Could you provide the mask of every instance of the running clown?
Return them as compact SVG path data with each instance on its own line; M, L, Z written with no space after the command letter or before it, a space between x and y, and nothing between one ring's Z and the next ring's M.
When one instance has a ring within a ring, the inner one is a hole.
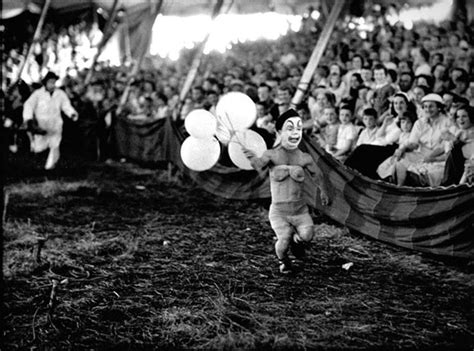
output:
M251 150L245 149L244 151L253 168L259 170L269 167L272 200L269 212L270 224L276 235L277 239L275 246L276 254L280 263L280 272L284 274L292 273L294 267L288 255L290 250L296 259L302 259L305 254L305 244L311 241L313 237L313 222L303 195L303 183L305 178L304 169L308 170L311 175L316 177L321 193L321 201L324 206L329 204L327 188L319 171L310 155L301 151L298 147L302 139L302 119L295 110L291 109L278 116L275 126L280 142L272 149L265 151L259 159Z

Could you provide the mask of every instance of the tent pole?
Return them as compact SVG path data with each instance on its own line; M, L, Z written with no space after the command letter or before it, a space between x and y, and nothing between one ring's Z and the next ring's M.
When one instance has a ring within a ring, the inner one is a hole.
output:
M96 52L93 58L92 64L84 82L87 86L90 82L94 73L95 67L105 45L110 38L112 33L110 33L118 11L118 6L119 0L114 0L114 2L108 19L104 29L103 35L99 44Z
M125 57L125 62L131 62L132 59L131 48L130 36L129 25L128 17L126 16L125 15L124 25L122 29L125 33L124 34Z
M41 15L34 33L32 41L29 47L26 55L19 69L16 79L14 83L18 82L21 78L21 76L29 59L30 58L34 48L34 45L39 39L42 29L51 1L52 0L46 0L46 1L42 9Z
M310 82L323 54L340 13L343 7L345 0L335 0L326 24L322 32L314 49L298 85L297 90L291 101L291 106L294 108L300 104L309 87Z
M182 106L186 97L197 74L200 64L201 64L204 48L209 38L211 33L207 33L206 37L204 39L200 44L197 51L195 56L192 62L186 78L180 93L178 106ZM224 0L217 0L217 1L213 10L212 17L212 22L218 15L222 7Z
M119 104L117 108L117 115L119 115L123 108L128 98L130 91L132 82L137 75L140 69L145 55L149 49L152 35L152 28L157 15L160 11L162 6L163 0L158 0L154 7L153 11L148 19L149 23L149 27L146 33L145 42L141 49L140 55L128 77L127 83L123 93L122 94Z

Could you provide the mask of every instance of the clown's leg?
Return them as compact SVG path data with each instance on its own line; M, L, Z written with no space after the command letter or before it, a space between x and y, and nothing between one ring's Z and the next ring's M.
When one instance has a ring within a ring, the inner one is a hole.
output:
M291 261L288 256L288 253L292 239L293 230L289 224L285 225L287 226L282 226L278 228L274 228L277 238L275 245L275 251L280 263L280 267L279 268L281 273L286 274L291 273L292 269Z
M275 251L277 256L280 261L284 261L288 259L288 253L290 245L292 238L292 230L288 225L288 229L285 228L284 230L280 229L279 230L276 234L277 236L277 240L275 244Z
M292 240L293 229L287 221L282 217L275 216L271 216L270 220L272 228L276 234L277 240L275 244L275 249L276 255L280 262L280 272L284 274L289 274L292 270L291 262L288 256L289 247Z
M290 247L291 251L296 259L302 259L305 255L306 248L308 243L313 239L314 231L314 227L312 219L308 211L300 215L294 216L292 219L292 224L296 227L297 231L293 236Z

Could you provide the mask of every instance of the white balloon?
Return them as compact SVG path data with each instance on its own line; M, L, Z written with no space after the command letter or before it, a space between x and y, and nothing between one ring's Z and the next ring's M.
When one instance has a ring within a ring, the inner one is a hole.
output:
M250 97L243 93L239 92L230 92L221 97L216 106L216 113L219 120L230 129L235 131L244 130L252 126L256 119L256 106Z
M229 155L233 163L240 169L249 170L253 169L249 161L243 152L242 143L245 148L250 150L254 152L257 157L261 157L267 149L265 141L261 135L256 132L252 130L245 130L243 131L238 131L231 139L228 148Z
M186 116L184 124L187 131L192 137L198 138L207 139L211 137L216 133L217 121L215 116L211 113L203 109L197 109L192 111Z
M204 171L213 167L217 162L220 156L220 144L215 138L209 139L199 139L192 136L186 138L181 146L180 153L183 163L190 169L196 171Z

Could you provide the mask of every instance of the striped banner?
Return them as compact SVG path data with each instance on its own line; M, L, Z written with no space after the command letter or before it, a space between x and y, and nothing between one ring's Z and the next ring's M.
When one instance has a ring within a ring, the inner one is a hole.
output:
M322 150L314 140L305 137L300 147L312 156L329 184L331 204L326 207L320 205L317 185L308 173L305 185L305 195L309 204L332 219L354 231L397 246L438 255L465 258L474 258L474 187L468 185L432 188L399 187L388 183L372 180L345 166ZM118 121L115 128L116 148L122 156L137 160L151 162L165 161L174 163L181 171L192 179L203 189L218 196L230 199L254 199L271 197L267 173L260 174L255 171L239 170L226 161L224 151L218 164L209 171L195 172L186 168L180 158L180 147L186 136L186 132L167 119L145 124L134 124L125 120Z
M305 140L304 147L311 155L329 183L331 203L329 207L322 207L317 199L315 183L306 184L305 192L311 206L352 230L370 237L406 248L438 255L469 258L474 258L474 187L465 185L448 187L426 188L401 187L384 182L372 180L347 167L329 155L311 140Z

